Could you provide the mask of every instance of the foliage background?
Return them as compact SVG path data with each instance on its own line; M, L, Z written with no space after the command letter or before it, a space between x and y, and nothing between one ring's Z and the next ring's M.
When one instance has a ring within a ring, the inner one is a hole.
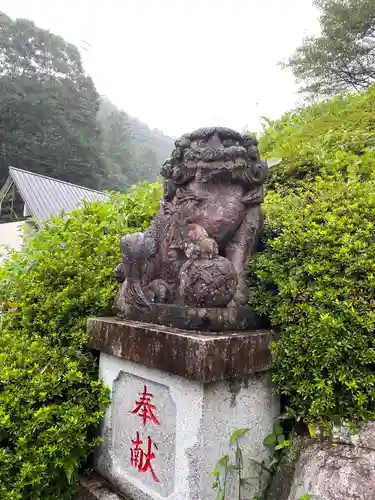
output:
M252 263L252 304L258 311L269 316L273 324L283 335L274 347L274 379L278 392L287 396L290 413L298 419L326 424L345 418L360 420L375 417L374 395L375 377L374 322L375 246L374 242L375 206L374 172L375 150L375 113L374 108L375 86L364 93L337 97L329 101L287 114L279 121L269 122L261 139L261 148L265 157L280 157L283 161L271 170L265 204L266 224L264 239L266 250L258 254Z
M0 302L2 306L0 337L0 499L8 500L70 499L74 493L76 473L96 443L95 431L108 401L107 392L97 380L96 359L86 349L86 321L88 316L110 313L117 285L113 277L113 268L120 261L119 238L122 233L145 229L159 205L160 189L159 183L137 187L125 195L116 195L109 203L93 203L63 219L56 219L45 228L30 236L23 252L16 253L0 267Z
M313 185L317 175L325 177L338 172L343 174L343 180L350 178L368 179L372 177L374 169L375 151L375 137L374 132L375 124L375 86L371 86L366 92L355 94L343 94L321 103L302 108L286 114L278 121L265 120L265 131L260 138L260 149L265 158L277 157L282 158L282 162L271 169L268 178L268 190L286 193L291 189Z

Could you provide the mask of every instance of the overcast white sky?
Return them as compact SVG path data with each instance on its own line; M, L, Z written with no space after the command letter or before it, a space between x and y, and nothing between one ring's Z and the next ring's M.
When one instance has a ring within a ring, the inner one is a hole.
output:
M175 136L202 126L214 125L229 126L239 130L248 125L251 130L258 130L261 115L276 118L295 104L298 98L293 76L277 67L277 62L291 54L305 35L318 32L317 15L311 0L109 0L104 1L76 0L0 0L0 10L12 17L23 17L31 19L40 27L47 28L79 46L83 46L82 39L92 45L90 52L82 51L85 68L92 76L99 92L106 95L119 107L153 127Z

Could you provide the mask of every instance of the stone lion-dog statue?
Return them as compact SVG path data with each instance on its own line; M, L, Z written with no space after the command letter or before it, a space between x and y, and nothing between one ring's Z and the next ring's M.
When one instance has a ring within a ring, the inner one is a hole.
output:
M120 288L115 301L115 307L119 315L126 317L129 310L146 311L152 309L155 304L170 304L196 308L223 308L247 305L248 299L246 279L249 258L256 250L263 225L261 206L268 169L267 162L260 160L256 137L226 128L214 127L200 129L184 135L175 142L175 148L161 169L164 187L164 195L161 200L160 208L146 232L124 235L120 241L122 260L115 271Z

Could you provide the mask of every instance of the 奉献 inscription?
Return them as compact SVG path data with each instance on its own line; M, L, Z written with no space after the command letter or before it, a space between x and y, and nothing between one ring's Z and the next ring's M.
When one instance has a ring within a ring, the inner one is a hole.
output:
M112 405L112 421L117 423L112 429L112 447L115 461L121 468L120 475L125 480L135 480L147 488L165 498L172 493L174 488L176 433L176 408L168 387L126 372L120 372L113 386Z
M152 462L156 457L154 452L152 451L153 447L157 450L157 446L149 435L147 437L147 452L140 446L144 444L140 436L140 431L137 431L135 440L130 440L134 448L131 448L131 466L135 469L142 473L150 472L152 477L155 482L160 482L155 473L152 466ZM149 421L156 425L161 425L155 414L156 406L150 402L154 395L147 391L147 385L145 384L143 388L143 392L140 393L140 399L136 401L136 405L132 413L140 416L144 426L146 426L147 421Z

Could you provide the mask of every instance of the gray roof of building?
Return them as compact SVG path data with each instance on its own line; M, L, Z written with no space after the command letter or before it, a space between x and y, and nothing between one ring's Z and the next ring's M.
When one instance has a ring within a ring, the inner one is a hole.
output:
M84 200L89 202L101 200L106 201L109 197L104 193L52 178L13 167L9 167L9 175L14 182L30 212L40 227L48 220L55 216L59 216L61 212L68 213L81 206Z

